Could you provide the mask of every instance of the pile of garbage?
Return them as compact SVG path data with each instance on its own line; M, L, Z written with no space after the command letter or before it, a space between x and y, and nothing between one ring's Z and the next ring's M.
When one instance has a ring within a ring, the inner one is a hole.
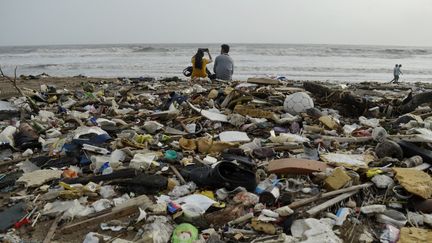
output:
M83 82L77 90L64 90L41 82L40 88L0 102L0 239L4 242L40 241L77 242L172 242L177 243L210 242L432 242L432 181L430 168L432 161L432 113L429 87L420 85L414 87L365 83L345 85L258 78L231 82L200 80L193 83L176 79L136 79L120 78L114 82Z

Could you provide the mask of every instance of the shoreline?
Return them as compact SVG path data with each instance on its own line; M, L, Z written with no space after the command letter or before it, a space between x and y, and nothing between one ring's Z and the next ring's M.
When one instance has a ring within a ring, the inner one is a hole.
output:
M402 91L411 89L418 90L422 89L427 90L432 89L432 83L421 82L411 83L401 82L398 84L391 84L387 82L366 81L352 82L324 81L314 80L289 80L282 83L284 86L291 87L302 87L305 82L312 82L326 85L344 87L349 90L355 89L358 93L367 95L370 90L378 90L397 91ZM21 78L17 78L17 86L27 91L34 90L40 90L40 86L43 84L55 86L58 89L72 91L78 89L82 89L82 84L89 83L96 85L105 83L112 84L118 84L119 87L123 85L122 81L118 78L114 77L107 78L103 77L53 77L50 76L37 79L32 79L26 80ZM165 84L155 90L155 92L160 92L165 86L165 89L174 91L177 89L169 89L169 86L178 85L182 88L190 87L189 85L190 79L183 79L180 81L175 81L167 82L158 80L150 81L144 81L136 82L140 85L151 84ZM18 91L11 85L9 81L3 78L0 78L0 100L6 100L19 95ZM222 82L214 81L209 85L213 88L217 88L218 86L222 86ZM248 80L234 80L233 83L246 83ZM208 81L199 81L198 84L202 84L204 87L209 84Z

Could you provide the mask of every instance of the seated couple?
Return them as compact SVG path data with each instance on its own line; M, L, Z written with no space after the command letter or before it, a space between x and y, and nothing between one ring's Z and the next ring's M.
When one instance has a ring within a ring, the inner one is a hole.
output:
M191 77L192 79L197 78L204 78L208 77L212 79L231 80L234 70L234 66L232 58L228 55L230 47L224 43L221 47L221 54L216 57L213 69L215 74L211 74L206 65L212 62L212 58L210 54L208 49L198 49L197 53L192 58L192 72ZM209 58L204 58L205 51L207 53Z

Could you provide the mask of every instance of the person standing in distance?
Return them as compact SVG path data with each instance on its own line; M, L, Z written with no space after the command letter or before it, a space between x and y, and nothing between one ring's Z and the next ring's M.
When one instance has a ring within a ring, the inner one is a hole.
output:
M230 49L229 45L225 44L221 45L221 53L220 55L216 57L214 65L214 71L216 79L227 80L232 80L232 76L234 71L234 65L233 60L228 54Z
M399 64L397 69L398 75L398 80L394 83L398 83L399 81L399 79L400 75L404 75L403 74L401 70L402 65L400 64Z
M389 82L392 83L394 82L397 83L399 78L399 69L400 71L398 64L396 64L393 70L394 78L394 79Z

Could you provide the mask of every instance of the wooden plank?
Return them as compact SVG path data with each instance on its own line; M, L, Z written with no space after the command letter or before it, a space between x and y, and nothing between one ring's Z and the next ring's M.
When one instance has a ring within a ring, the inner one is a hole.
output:
M180 173L179 172L173 165L169 165L170 168L179 179L181 183L181 184L185 184L187 183Z
M56 230L57 230L58 224L63 214L58 214L54 220L48 231L44 240L43 239L43 243L47 243L51 242L51 238L52 239L54 235Z
M335 141L341 143L363 143L368 142L374 139L371 137L342 137L326 136L322 136L322 139L328 141Z
M359 191L357 190L355 191L344 193L334 198L329 200L306 211L307 215L312 216L323 210L327 209L327 208L332 206L337 203L357 193Z
M269 172L279 174L309 174L313 172L319 172L324 171L328 168L332 168L332 166L320 161L303 159L291 158L284 158L270 161L267 168Z
M61 231L64 233L72 233L77 230L91 226L97 226L101 222L112 219L124 217L132 214L138 212L138 206L143 205L143 204L148 206L152 204L151 200L145 195L142 195L135 198L133 198L118 206L113 208L108 212L98 216L88 218L68 225L62 228Z
M307 204L314 202L318 200L323 199L341 194L355 190L363 189L369 187L373 185L374 184L369 182L367 183L350 187L337 190L326 193L308 198L296 201L288 205L288 207L294 209L294 208L298 208Z
M247 82L250 83L258 84L271 85L276 85L280 83L279 80L272 79L266 78L248 78Z

